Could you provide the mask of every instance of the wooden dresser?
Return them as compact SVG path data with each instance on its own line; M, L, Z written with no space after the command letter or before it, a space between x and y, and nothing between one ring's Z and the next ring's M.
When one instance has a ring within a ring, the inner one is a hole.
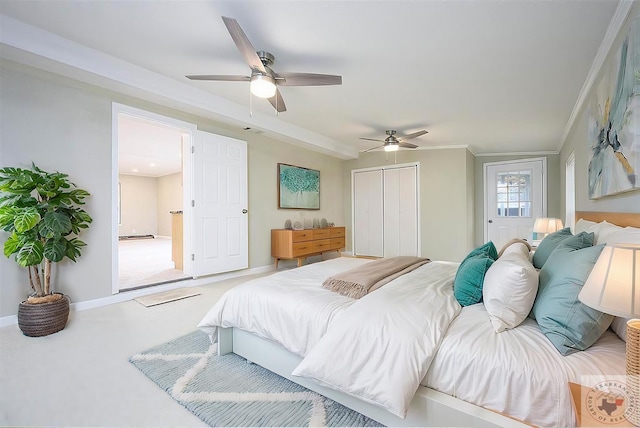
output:
M345 227L332 227L328 228L297 230L272 229L271 234L271 247L272 255L275 260L275 266L277 270L279 260L284 259L298 259L298 266L302 266L306 257L323 253L329 251L337 251L340 255L340 250L345 247Z

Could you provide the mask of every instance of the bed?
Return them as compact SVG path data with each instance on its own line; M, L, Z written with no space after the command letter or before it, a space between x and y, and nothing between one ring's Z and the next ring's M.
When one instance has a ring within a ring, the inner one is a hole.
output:
M240 285L229 291L205 316L198 326L218 341L219 354L232 352L361 413L387 426L573 426L575 418L568 382L580 382L584 375L601 376L624 373L625 343L609 328L586 350L562 356L543 332L535 319L527 317L515 326L499 333L483 302L461 306L454 295L451 284L462 264L434 261L423 265L360 299L352 299L322 288L322 282L328 277L366 265L372 260L343 257L281 272ZM615 218L621 228L601 227L603 219L578 212L581 227L620 237L622 226L640 227L640 214L630 214Z

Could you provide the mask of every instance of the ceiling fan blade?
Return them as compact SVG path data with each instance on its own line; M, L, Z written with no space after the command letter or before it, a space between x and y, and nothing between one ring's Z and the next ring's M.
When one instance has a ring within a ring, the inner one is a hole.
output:
M278 73L276 76L276 81L279 86L312 86L335 85L342 85L342 76L322 74L306 73Z
M408 143L400 142L398 143L399 147L406 148L411 148L409 149L417 148L418 146L414 144Z
M422 130L417 132L403 136L398 138L399 141L404 141L415 138L428 133L428 131L424 130Z
M279 90L277 88L276 90L276 94L272 97L268 99L269 101L272 105L277 111L278 112L282 112L286 111L286 106Z
M267 72L255 49L238 23L235 19L223 16L222 18L231 36L240 52L244 58L245 62L250 66L252 70L256 69L263 73L267 73Z
M384 147L384 145L382 146L377 146L367 150L366 150L361 153L366 153L380 148Z
M380 142L384 142L384 140L375 139L369 138L360 137L359 139L363 140L372 141Z
M211 81L209 80L218 81L250 81L250 76L230 75L187 75L186 78L193 80L200 80Z

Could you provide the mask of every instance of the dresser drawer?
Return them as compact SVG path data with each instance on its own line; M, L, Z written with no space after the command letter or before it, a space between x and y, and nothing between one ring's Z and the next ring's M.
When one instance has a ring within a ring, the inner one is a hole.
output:
M295 242L310 241L314 239L313 236L313 231L311 230L297 230L292 232L292 241Z
M314 252L315 251L314 247L315 241L306 241L304 242L296 242L292 244L292 257L296 257Z
M329 229L330 231L330 237L333 238L345 237L345 228L343 227L335 227Z
M342 238L331 238L330 241L330 248L333 250L337 250L345 247L345 239L344 237Z
M313 239L315 240L322 239L326 239L330 237L330 229L317 229L313 230Z
M326 251L330 249L330 239L325 239L321 240L317 240L313 241L313 251L316 252Z

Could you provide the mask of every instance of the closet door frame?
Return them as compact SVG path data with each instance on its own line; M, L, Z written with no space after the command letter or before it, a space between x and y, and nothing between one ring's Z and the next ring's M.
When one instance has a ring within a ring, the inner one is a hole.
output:
M421 255L421 212L420 214L421 208L420 197L421 193L420 186L420 162L410 162L408 163L378 166L357 169L351 170L351 220L352 228L351 233L352 237L351 241L352 245L352 254L357 255L355 251L356 246L355 225L356 221L355 202L355 174L357 173L381 170L384 178L384 171L411 167L415 167L416 171L416 220L417 242L417 255ZM384 241L384 227L382 231ZM384 190L384 181L383 183L383 192ZM384 226L384 217L382 222ZM383 205L383 212L384 210L384 203Z

